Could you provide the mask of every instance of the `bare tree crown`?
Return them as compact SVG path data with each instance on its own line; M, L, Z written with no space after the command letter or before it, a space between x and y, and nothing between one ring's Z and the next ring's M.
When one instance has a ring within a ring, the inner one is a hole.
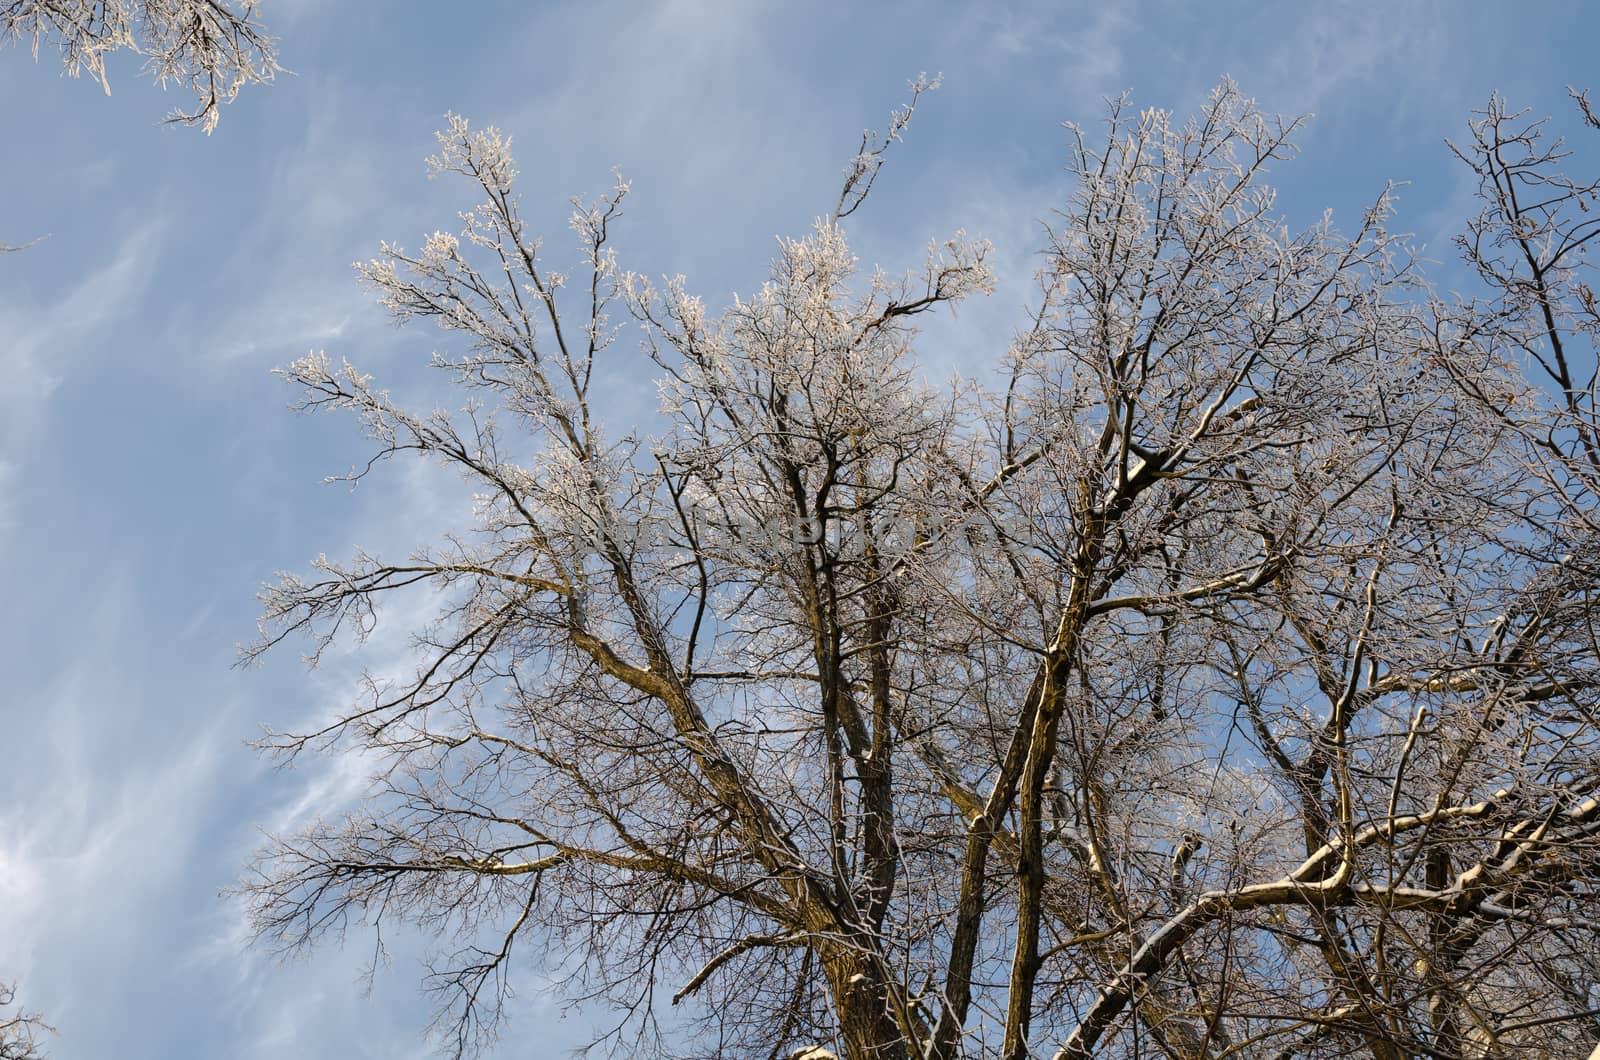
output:
M1192 120L1114 102L1103 132L1072 129L1072 195L1054 215L1034 308L983 380L931 386L917 357L917 316L992 289L988 245L958 233L906 274L861 273L843 229L910 112L852 162L838 207L803 238L783 242L766 283L714 315L680 278L657 283L621 269L609 245L628 185L574 209L581 266L554 273L520 216L509 140L450 117L431 167L473 185L481 201L413 252L387 244L361 275L397 319L428 318L447 334L434 363L464 394L460 409L411 412L356 369L316 353L284 369L310 409L354 412L374 442L372 463L413 453L460 471L477 495L471 527L406 559L326 560L267 589L261 650L303 634L314 658L342 632L368 633L390 594L433 590L439 605L408 677L371 679L366 698L315 731L273 736L276 750L360 753L381 764L371 795L350 813L274 840L245 883L261 935L292 951L357 919L413 921L447 940L431 978L447 1049L465 1053L493 1037L519 947L566 971L567 996L611 1005L617 1051L783 1057L810 1049L856 1058L1581 1055L1599 1038L1600 729L1596 725L1593 301L1579 250L1591 236L1594 187L1560 178L1538 132L1493 102L1459 152L1484 177L1485 207L1463 242L1491 296L1448 303L1425 286L1380 194L1353 230L1285 227L1264 174L1291 159L1298 122L1271 117L1225 82ZM604 422L609 378L642 355L659 379L662 425L653 436Z

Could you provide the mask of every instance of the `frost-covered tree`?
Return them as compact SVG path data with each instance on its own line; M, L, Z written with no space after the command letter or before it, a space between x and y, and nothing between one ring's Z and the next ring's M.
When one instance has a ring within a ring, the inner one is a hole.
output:
M58 47L66 72L75 77L86 72L110 92L105 63L109 54L128 49L144 56L146 70L163 88L171 81L196 95L193 109L178 108L169 117L169 121L198 125L208 133L218 124L220 104L231 102L245 84L270 82L278 69L274 44L255 19L258 0L19 0L0 0L0 43L27 39L36 59L41 45Z
M0 1060L44 1060L44 1054L40 1045L39 1035L50 1030L39 1015L16 1007L16 991L13 985L0 982Z
M459 409L411 412L353 367L313 354L286 369L309 409L353 411L376 445L358 480L392 457L430 458L463 474L477 497L469 526L405 559L357 555L269 587L260 650L300 633L316 657L344 631L366 635L393 594L431 592L437 614L417 635L419 664L311 731L273 737L278 751L356 754L377 767L372 792L354 811L273 841L245 883L262 936L292 950L359 919L412 921L446 939L432 975L448 1049L467 1051L493 1033L520 954L563 974L566 994L621 1013L608 1042L624 1054L781 1057L814 1049L862 1058L1584 1055L1600 1035L1600 741L1594 611L1600 556L1586 474L1593 350L1558 398L1522 362L1589 326L1578 257L1491 203L1473 246L1530 247L1547 295L1512 261L1498 299L1446 304L1423 285L1381 193L1351 232L1286 226L1264 173L1290 158L1297 121L1272 118L1225 83L1191 121L1115 103L1103 134L1074 131L1071 194L1054 216L1033 309L987 375L935 385L917 356L917 317L991 289L987 245L957 234L906 275L859 271L844 230L909 113L860 151L835 210L781 250L764 285L714 314L678 278L657 284L621 268L609 247L626 184L573 214L582 269L552 272L519 213L509 141L452 117L432 167L472 183L482 200L414 253L388 244L362 275L398 320L430 319L446 333L433 365L460 388ZM660 384L659 422L607 424L607 385L644 357Z

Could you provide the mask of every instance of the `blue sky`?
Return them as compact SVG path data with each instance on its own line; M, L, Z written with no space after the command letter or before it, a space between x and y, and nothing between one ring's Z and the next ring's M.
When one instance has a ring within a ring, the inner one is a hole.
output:
M139 79L136 59L113 64L113 97L14 46L0 53L0 243L49 237L25 253L0 256L0 876L0 970L61 1028L56 1058L425 1057L427 1008L417 989L428 941L386 930L389 964L363 983L374 940L362 931L289 965L248 947L243 909L218 893L237 879L260 834L336 808L362 790L360 763L313 760L279 771L245 746L263 721L288 728L345 700L363 663L379 669L405 661L404 615L367 645L307 674L292 647L250 671L232 669L236 644L253 638L256 588L274 572L361 546L393 556L464 520L465 500L452 482L398 466L354 492L319 480L347 469L364 451L353 423L295 417L271 369L316 348L349 358L400 392L420 392L436 331L394 329L359 289L350 266L388 239L413 245L471 202L466 188L426 179L422 163L446 109L514 136L525 207L561 260L569 196L604 191L614 164L634 183L617 245L627 267L654 274L682 272L713 305L759 285L778 234L798 234L830 207L862 126L879 126L918 71L944 73L850 232L864 262L914 266L925 243L961 227L995 241L1003 281L995 296L928 332L925 359L937 369L978 370L1001 350L1026 298L1040 219L1064 201L1062 120L1097 121L1103 96L1131 88L1138 104L1190 110L1225 73L1272 111L1315 113L1298 161L1275 172L1285 214L1303 223L1330 207L1349 224L1390 179L1406 181L1397 227L1416 233L1448 282L1452 234L1470 210L1470 183L1442 146L1493 89L1575 127L1566 85L1599 87L1593 11L1576 2L1539 4L1532 14L1499 3L1235 4L602 2L429 4L391 0L261 0L291 76L240 97L212 137L157 124L176 100ZM556 1056L605 1013L561 1013L532 962L519 971L520 1000L496 1057ZM647 375L626 364L615 371L609 414L617 424L647 415L655 397Z

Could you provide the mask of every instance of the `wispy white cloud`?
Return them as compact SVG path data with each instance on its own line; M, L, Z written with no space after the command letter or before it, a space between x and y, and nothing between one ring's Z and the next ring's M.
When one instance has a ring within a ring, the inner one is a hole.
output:
M1139 47L1146 25L1137 15L1139 4L1096 4L1064 9L1060 3L1034 1L1004 5L973 5L963 16L972 23L967 33L998 53L1015 58L1047 57L1056 74L1054 87L1065 88L1070 97L1093 97L1114 93L1128 86L1121 83L1126 75L1125 54L1128 46Z
M165 219L143 222L123 236L108 257L86 263L92 271L72 287L39 303L27 299L14 281L0 287L0 415L7 424L9 437L0 434L0 442L15 445L18 435L32 429L47 399L73 372L87 367L92 356L115 355L121 344L107 341L113 326L133 311L159 264ZM60 253L85 258L84 242L58 238L0 258L0 268L12 276L27 276L29 256Z
M133 311L159 264L164 221L156 220L141 225L124 235L108 259L101 262L81 281L57 296L35 302L29 299L19 287L0 282L0 540L23 518L19 498L55 392L76 374L91 369L98 358L115 355L120 347L113 329ZM0 256L0 275L27 275L29 256L71 252L69 242L62 240Z
M174 341L181 341L195 370L208 377L256 371L304 353L307 348L338 342L379 319L358 287L351 262L370 253L377 237L375 222L405 189L385 165L386 155L354 117L346 85L323 77L316 86L301 141L279 152L263 185L264 199L255 205L212 280L218 300L192 304L168 325Z
M161 717L129 677L142 669L125 631L141 603L126 570L110 564L102 571L105 595L77 613L73 637L85 649L75 665L61 669L27 697L28 711L7 712L8 782L0 806L0 935L33 959L43 987L54 988L49 1006L56 1021L73 1024L93 1015L95 999L91 990L62 990L75 977L86 984L101 980L102 970L73 969L65 955L90 953L109 972L149 941L139 910L163 903L189 873L203 817L194 812L217 782L223 714L208 720Z

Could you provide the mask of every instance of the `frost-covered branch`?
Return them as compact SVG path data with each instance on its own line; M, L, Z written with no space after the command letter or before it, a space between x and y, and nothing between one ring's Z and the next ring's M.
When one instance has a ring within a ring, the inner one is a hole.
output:
M76 77L86 72L110 94L106 57L126 49L144 57L145 71L162 86L173 81L195 93L195 108L175 110L168 120L213 131L220 117L220 105L232 102L244 85L270 82L279 70L274 43L256 20L256 0L229 3L222 0L0 0L0 41L27 40L36 59L41 45L58 47L66 73Z

